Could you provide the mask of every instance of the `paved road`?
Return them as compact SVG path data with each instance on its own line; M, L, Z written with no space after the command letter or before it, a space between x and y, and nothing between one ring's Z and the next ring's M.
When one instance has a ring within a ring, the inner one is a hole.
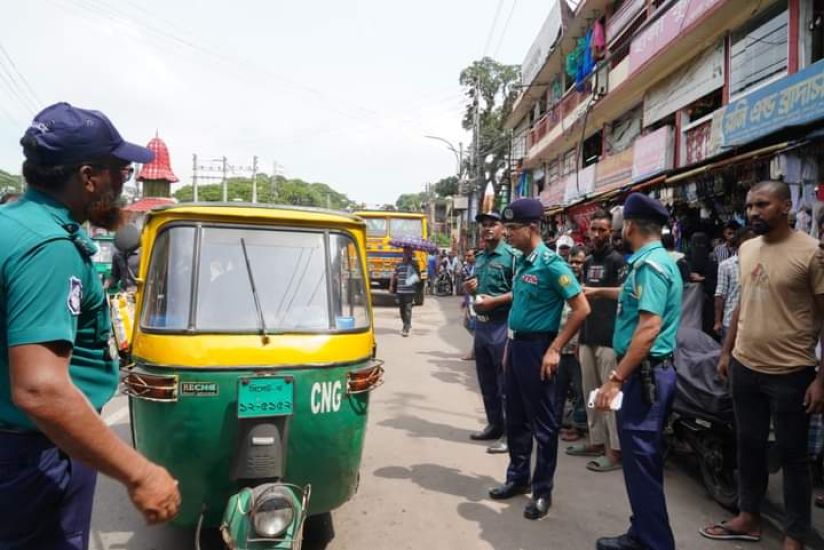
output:
M373 394L360 490L353 500L334 513L334 538L326 546L327 550L350 549L389 550L420 549L575 550L593 548L596 537L624 532L629 512L621 472L593 473L584 468L585 460L560 454L553 508L545 519L534 523L521 517L526 496L502 503L488 500L487 489L502 481L508 458L485 454L483 445L469 441L468 435L481 426L482 406L477 390L473 364L459 359L471 341L458 322L458 298L428 299L424 306L415 308L411 338L401 338L397 313L385 296L379 296L375 313L380 357L386 359L386 384ZM129 503L124 490L111 480L101 479L97 493L92 550L117 549L159 550L193 548L193 533L166 527L145 527ZM696 534L699 526L725 517L725 512L709 499L687 464L668 464L666 490L678 549L779 548L777 532L769 528L761 544L710 543ZM123 438L128 438L128 417L122 396L108 406L103 414ZM305 549L323 548L323 544L304 544ZM815 510L816 521L822 522L821 510Z

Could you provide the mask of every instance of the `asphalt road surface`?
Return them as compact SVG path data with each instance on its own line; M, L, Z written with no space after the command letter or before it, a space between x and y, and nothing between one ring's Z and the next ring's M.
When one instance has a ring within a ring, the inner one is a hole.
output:
M624 533L629 513L622 472L596 473L585 469L586 459L565 456L562 442L552 507L547 517L537 522L522 518L527 496L497 503L489 499L486 491L503 480L508 457L485 454L485 445L468 440L470 433L482 427L483 411L472 363L459 358L469 348L470 338L460 325L459 298L428 298L425 305L414 309L411 337L401 338L399 317L389 296L377 295L375 317L379 356L386 361L386 384L373 393L359 492L352 500L333 513L332 522L319 521L310 527L304 549L347 549L390 550L419 549L576 550L594 548L596 537ZM122 486L101 476L96 496L91 549L173 550L194 548L194 533L167 526L147 527L132 507ZM729 515L708 497L698 478L689 458L667 463L666 490L670 517L679 550L780 548L780 535L774 527L766 526L764 540L758 544L714 543L699 537L698 528ZM114 398L104 411L105 420L125 439L130 439L126 398ZM814 510L815 521L820 525L824 519L822 510ZM216 547L214 539L207 541L207 547Z

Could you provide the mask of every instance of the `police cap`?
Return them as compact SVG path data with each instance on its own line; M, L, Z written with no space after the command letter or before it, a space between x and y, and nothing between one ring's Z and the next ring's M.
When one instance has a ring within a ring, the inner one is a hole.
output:
M542 220L544 215L544 211L542 203L536 199L530 198L522 198L514 201L504 208L502 216L504 223L524 223L537 222Z
M475 222L481 223L485 220L491 220L497 222L501 221L501 216L498 212L492 211L488 213L480 213L475 216Z
M638 219L642 219L649 220L664 225L669 221L669 213L665 207L657 200L639 192L630 194L624 203L623 216L625 220Z

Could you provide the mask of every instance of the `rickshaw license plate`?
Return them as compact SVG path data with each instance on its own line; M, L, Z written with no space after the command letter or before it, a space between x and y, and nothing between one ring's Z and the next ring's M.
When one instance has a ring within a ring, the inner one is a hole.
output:
M293 411L294 384L292 378L276 377L260 377L256 378L244 378L239 381L238 390L238 407L237 414L238 418L252 418L272 416L291 415Z

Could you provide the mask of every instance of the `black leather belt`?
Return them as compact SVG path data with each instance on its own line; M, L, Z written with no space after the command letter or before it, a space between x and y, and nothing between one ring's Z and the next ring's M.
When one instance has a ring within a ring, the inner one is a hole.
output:
M656 357L648 356L647 358L650 362L653 368L658 367L667 368L672 366L673 359L673 355L666 355L668 356ZM617 357L617 362L622 361L624 357L622 354Z
M496 310L489 312L476 312L476 317L479 322L486 323L490 323L503 322L507 320L509 313L509 308L504 310Z
M514 332L512 339L518 341L541 341L550 339L554 337L556 333L550 332Z

